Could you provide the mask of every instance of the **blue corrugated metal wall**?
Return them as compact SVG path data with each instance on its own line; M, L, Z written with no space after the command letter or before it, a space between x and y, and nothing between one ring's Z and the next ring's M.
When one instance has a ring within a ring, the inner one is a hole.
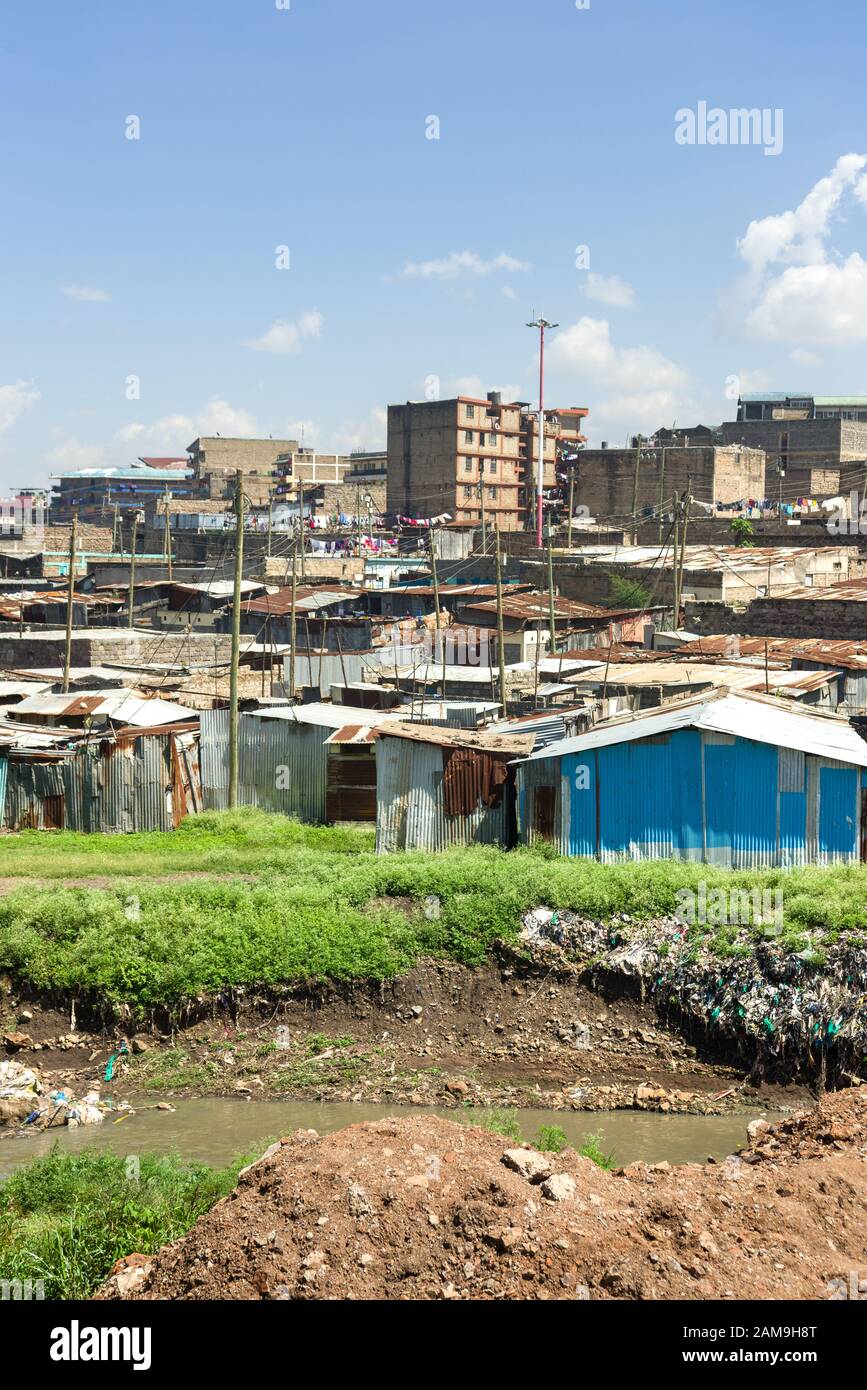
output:
M859 849L861 776L857 768L734 736L683 730L658 739L620 743L578 754L529 762L518 767L518 804L522 839L531 843L539 837L535 827L535 788L553 785L557 794L553 841L563 853L575 856L597 856L604 862L650 858L683 858L737 868L858 861Z

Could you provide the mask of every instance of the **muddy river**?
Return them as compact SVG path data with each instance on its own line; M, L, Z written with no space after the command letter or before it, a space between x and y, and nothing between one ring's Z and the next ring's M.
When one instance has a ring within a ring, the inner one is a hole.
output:
M353 1123L415 1113L434 1114L472 1124L473 1110L419 1110L413 1107L354 1103L323 1103L304 1101L249 1101L221 1098L173 1099L174 1112L143 1108L123 1119L107 1115L103 1124L69 1130L64 1127L24 1136L14 1135L0 1140L0 1179L57 1145L64 1151L77 1152L88 1148L109 1149L122 1154L175 1151L185 1158L220 1166L242 1153L254 1153L272 1139L303 1127L325 1134ZM523 1137L532 1141L541 1125L557 1125L565 1131L571 1144L580 1145L589 1134L599 1134L602 1151L613 1154L618 1165L635 1161L704 1162L709 1155L721 1159L745 1142L747 1118L743 1115L708 1116L659 1114L625 1110L588 1113L523 1109L515 1112ZM153 1107L156 1101L150 1096L140 1104Z

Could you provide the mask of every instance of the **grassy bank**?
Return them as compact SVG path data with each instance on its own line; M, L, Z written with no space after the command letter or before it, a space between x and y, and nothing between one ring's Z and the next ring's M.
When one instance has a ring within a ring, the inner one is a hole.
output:
M41 1281L45 1299L86 1299L107 1276L116 1260L133 1252L148 1254L186 1233L200 1216L236 1186L238 1170L250 1159L239 1159L224 1170L182 1162L179 1158L149 1155L132 1158L106 1153L63 1153L56 1151L13 1174L0 1188L0 1281Z
M673 862L602 865L523 849L509 854L487 848L376 857L369 832L302 826L279 817L250 811L189 818L176 833L126 837L30 834L0 839L0 872L53 881L50 889L27 884L0 899L0 969L22 985L98 994L111 1001L152 1007L234 987L326 979L391 978L427 954L480 964L496 941L517 941L522 911L542 903L606 920L622 913L639 920L674 914L681 888L783 890L783 943L789 950L822 949L844 935L855 944L864 944L867 871L861 867L739 873ZM720 951L748 949L741 932L702 924L690 929L697 939L710 937ZM57 886L57 880L98 876L112 880L108 888ZM164 882L167 873L204 870L206 877L180 882ZM750 930L760 939L766 932L758 924Z

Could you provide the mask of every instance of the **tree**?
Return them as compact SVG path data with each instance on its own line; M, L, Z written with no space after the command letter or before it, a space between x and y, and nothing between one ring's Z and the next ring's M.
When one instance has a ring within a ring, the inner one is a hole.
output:
M730 531L737 547L749 547L753 546L754 530L752 521L745 517L735 517L730 524Z

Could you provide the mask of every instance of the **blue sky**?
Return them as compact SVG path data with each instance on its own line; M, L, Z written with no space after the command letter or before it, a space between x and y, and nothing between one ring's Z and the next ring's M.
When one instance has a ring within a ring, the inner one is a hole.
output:
M135 6L111 0L43 0L7 12L0 41L0 169L3 185L0 371L0 486L7 490L67 468L124 464L142 453L181 453L197 433L298 435L323 449L382 445L387 402L421 397L434 376L442 395L500 387L535 400L534 312L559 322L548 360L548 404L588 405L590 438L619 440L632 430L729 418L736 387L867 393L867 217L863 7L847 0L700 0L531 0L290 0L153 0ZM783 151L767 156L761 145L677 143L675 112L708 107L783 110ZM125 138L130 115L140 119L140 139ZM289 246L289 269L274 265L279 246ZM589 247L589 264L576 267L577 246Z

